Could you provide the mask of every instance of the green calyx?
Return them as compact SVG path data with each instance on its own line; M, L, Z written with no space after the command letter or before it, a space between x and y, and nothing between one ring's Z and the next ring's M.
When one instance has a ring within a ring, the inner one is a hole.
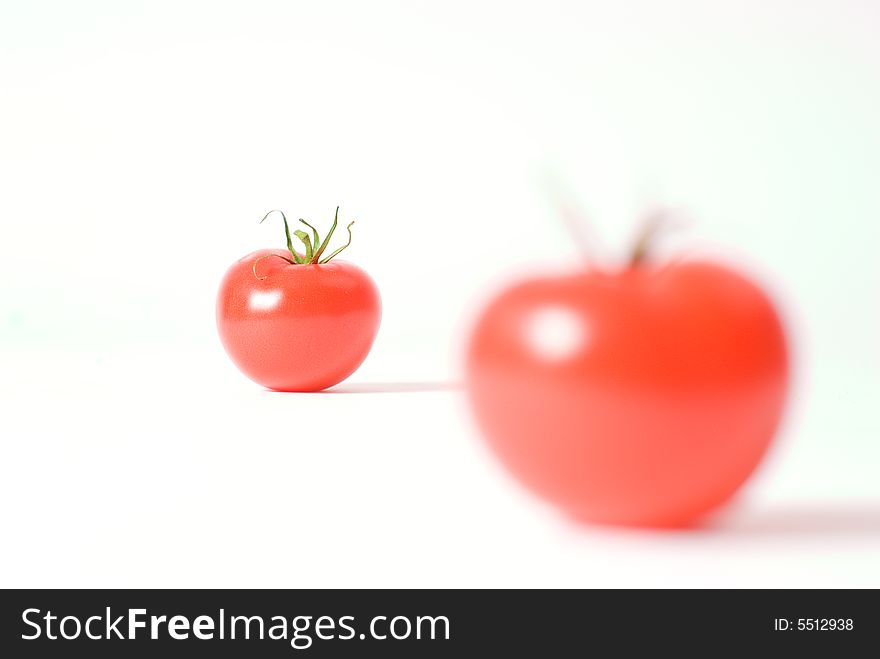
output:
M311 237L306 231L296 230L292 233L304 244L305 252L301 253L294 249L291 234L286 216L282 211L276 209L269 212L260 220L260 224L270 215L275 212L279 213L283 220L287 244L287 248L291 254L292 264L304 265L309 264L326 264L351 244L352 237L351 228L354 222L349 223L346 228L348 232L348 240L346 244L338 248L326 257L322 257L337 226L339 207L337 206L332 226L326 236L322 241L316 228L301 218L299 220L304 226L311 230Z

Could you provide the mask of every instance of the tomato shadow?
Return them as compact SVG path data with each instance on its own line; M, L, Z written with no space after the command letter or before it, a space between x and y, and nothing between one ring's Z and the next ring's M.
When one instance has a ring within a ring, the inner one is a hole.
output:
M318 393L323 394L366 394L389 393L421 393L432 392L455 391L463 389L463 384L453 382L431 381L390 381L386 382L344 383Z
M880 541L880 500L875 501L832 502L806 502L775 505L762 510L739 507L721 512L707 518L684 525L668 526L641 526L593 524L577 517L569 517L575 524L584 528L599 529L642 535L662 535L688 537L770 540L872 539Z
M782 505L762 511L743 511L718 518L690 531L694 532L729 537L778 539L791 538L808 539L847 538L880 540L880 500L832 503L795 503Z

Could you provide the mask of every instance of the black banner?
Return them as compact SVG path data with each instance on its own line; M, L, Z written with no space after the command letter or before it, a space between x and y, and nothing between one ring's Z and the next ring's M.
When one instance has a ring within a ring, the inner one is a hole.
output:
M9 590L0 592L0 657L189 657L212 656L279 657L393 656L397 657L471 656L476 652L513 653L517 656L588 656L595 651L631 654L652 647L682 655L709 656L736 648L753 654L767 652L876 650L880 636L880 595L871 590L565 590L474 590Z

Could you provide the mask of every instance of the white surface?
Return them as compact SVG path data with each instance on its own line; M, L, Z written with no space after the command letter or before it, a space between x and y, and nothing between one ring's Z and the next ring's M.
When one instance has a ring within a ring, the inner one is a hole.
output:
M880 326L880 121L880 52L878 3L849 0L489 2L95 1L0 4L0 393L0 585L85 586L878 585ZM797 358L790 423L736 519L713 533L655 534L577 528L525 495L501 473L475 436L457 391L304 396L269 395L240 378L220 351L213 324L214 294L227 264L259 247L284 245L279 223L256 225L263 212L278 207L326 227L337 203L343 220L358 220L347 256L373 274L382 292L385 316L375 348L355 380L361 383L451 382L458 377L461 329L492 278L535 262L565 267L579 257L545 191L555 171L587 209L598 234L618 255L646 206L659 202L685 209L694 221L676 240L680 249L722 253L764 281L785 312Z
M279 394L261 390L239 376L216 349L202 353L49 355L42 353L3 355L5 428L0 495L4 538L0 582L4 586L153 587L415 587L880 586L880 510L876 472L880 451L835 456L824 449L827 438L862 432L876 438L878 427L847 421L824 430L830 435L788 434L739 506L713 528L684 532L629 531L578 526L527 496L500 471L472 430L460 390L395 392L399 382L356 379L340 388L351 393Z

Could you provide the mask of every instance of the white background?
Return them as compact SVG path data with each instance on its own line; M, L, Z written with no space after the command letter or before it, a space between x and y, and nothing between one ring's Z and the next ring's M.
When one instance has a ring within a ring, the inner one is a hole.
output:
M880 420L877 413L880 370L880 9L870 1L757 2L153 2L6 2L0 5L0 296L0 586L880 586ZM797 377L787 424L771 457L736 505L702 531L659 533L577 527L523 492L493 463L472 426L458 382L462 339L474 307L501 277L527 267L572 267L580 257L556 212L560 195L583 206L609 263L620 256L644 209L659 203L683 210L692 221L668 249L720 255L764 281L786 315L797 357ZM217 283L230 262L258 247L284 245L279 224L256 225L263 212L278 207L326 226L339 203L343 220L356 219L354 244L345 255L371 272L381 288L386 314L372 355L339 394L281 395L263 391L239 375L219 347L212 316Z

